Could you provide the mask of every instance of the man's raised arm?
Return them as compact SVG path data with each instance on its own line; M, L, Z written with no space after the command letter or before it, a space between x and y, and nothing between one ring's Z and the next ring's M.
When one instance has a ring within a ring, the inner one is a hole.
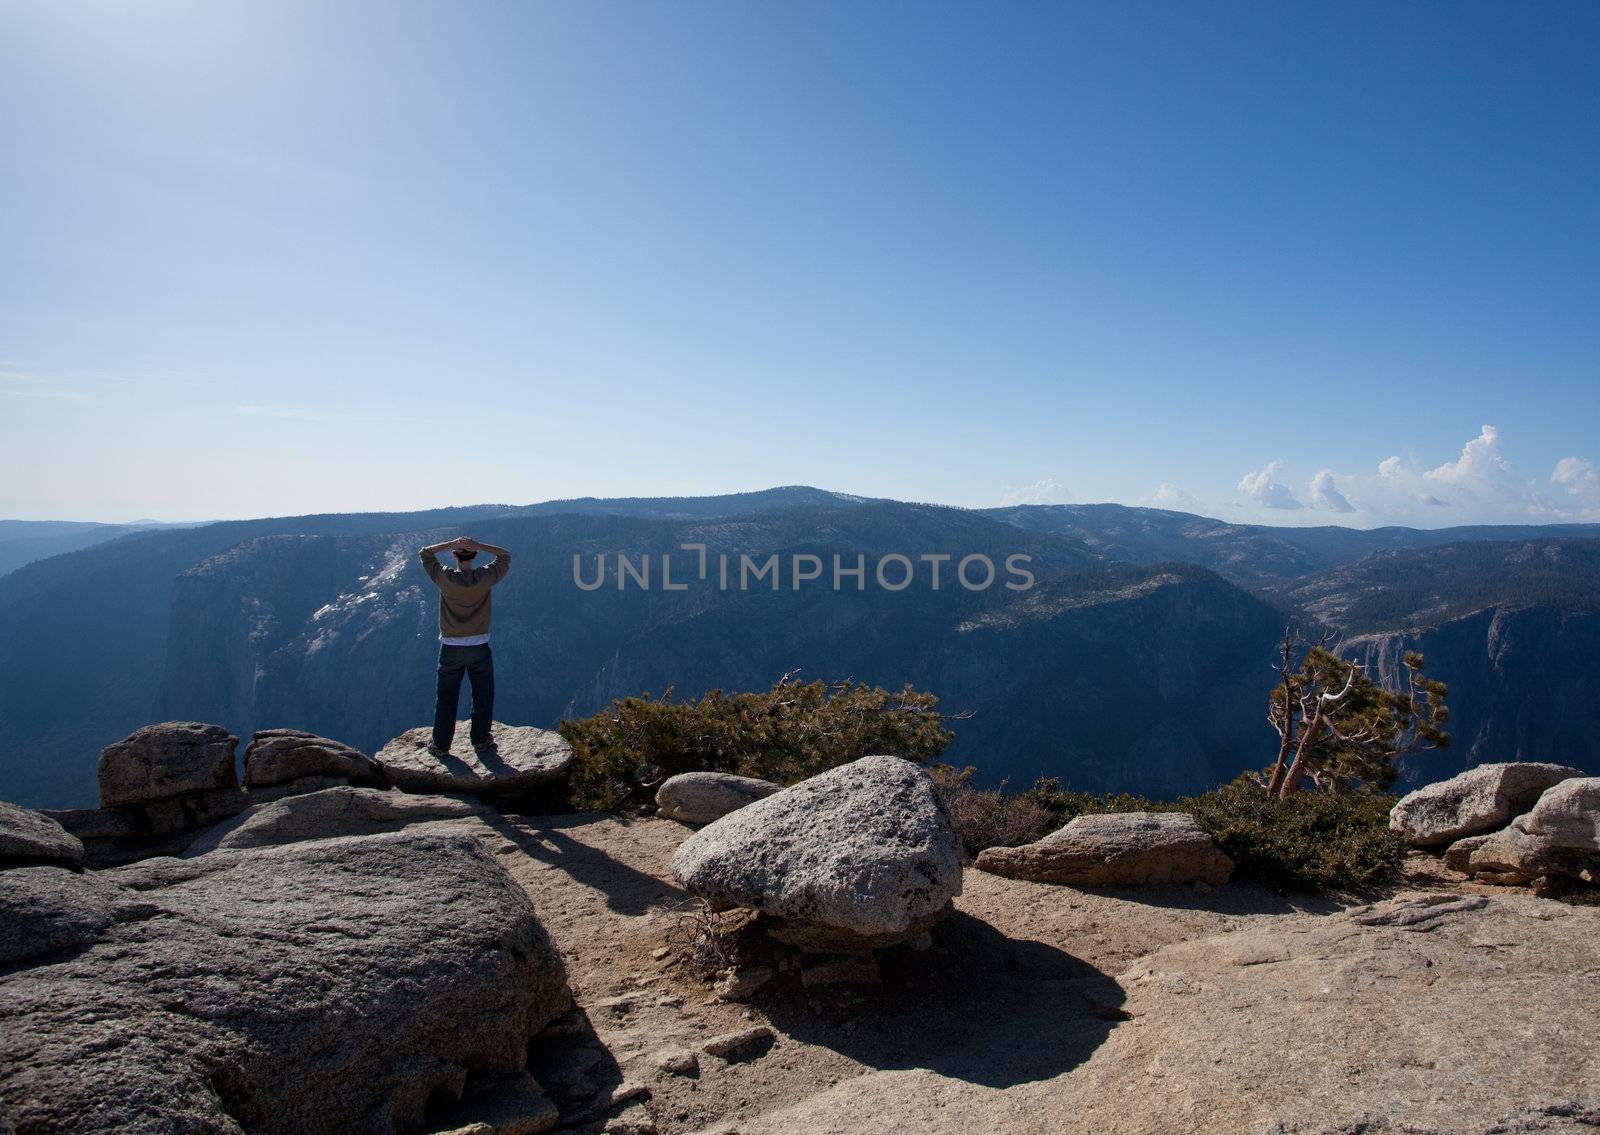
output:
M447 541L423 547L418 553L424 569L431 580L436 580L444 569L436 557L439 553L453 546L457 541Z
M474 545L478 550L488 552L496 556L494 561L486 570L492 583L498 583L506 574L509 569L512 554L507 549L475 541Z

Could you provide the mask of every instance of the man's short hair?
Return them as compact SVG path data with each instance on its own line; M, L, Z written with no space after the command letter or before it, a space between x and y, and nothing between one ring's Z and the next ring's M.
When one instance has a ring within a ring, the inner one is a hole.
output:
M474 559L477 554L475 550L464 551L464 550L457 549L452 552L458 560L465 562Z

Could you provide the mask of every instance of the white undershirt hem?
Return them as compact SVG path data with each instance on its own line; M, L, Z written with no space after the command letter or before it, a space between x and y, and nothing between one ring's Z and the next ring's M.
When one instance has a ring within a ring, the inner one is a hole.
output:
M471 646L488 644L491 636L487 633L477 635L465 636L439 636L439 641L442 645L459 646Z

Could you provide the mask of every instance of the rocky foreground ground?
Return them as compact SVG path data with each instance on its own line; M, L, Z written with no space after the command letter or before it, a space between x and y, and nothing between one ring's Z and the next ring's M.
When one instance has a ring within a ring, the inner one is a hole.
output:
M411 825L411 835L471 834L522 889L563 959L577 1009L534 1043L533 1071L561 1107L559 1123L589 1130L740 1133L817 1132L1420 1132L1591 1131L1600 1121L1593 1010L1600 987L1600 910L1451 882L1436 869L1414 877L1396 897L1368 906L1280 895L1252 884L1089 891L1002 878L968 868L954 914L932 931L932 948L883 951L878 985L804 984L797 956L748 1002L722 999L693 964L697 904L673 882L667 863L691 830L671 820L585 814L522 818L488 814ZM327 952L360 951L364 936L402 931L331 917L315 928ZM129 868L146 885L200 873L208 858ZM765 1025L772 1029L724 1058L706 1052L708 1042ZM376 970L346 976L350 994L405 975ZM95 1067L63 1052L79 1075Z
M1600 1127L1593 1006L1600 991L1600 910L1472 880L1425 851L1391 892L1346 899L1285 895L1246 881L1111 887L1043 882L960 867L923 774L891 758L867 758L777 795L744 794L729 817L701 830L659 815L526 815L465 795L418 795L349 783L281 797L255 789L271 756L294 782L339 771L352 758L302 734L260 737L245 761L253 803L205 831L188 831L182 852L84 872L84 845L47 819L11 807L0 820L0 1132L352 1132L531 1135L550 1130L631 1135L894 1132L1413 1133L1582 1132ZM184 793L172 814L190 823L228 784L175 779L178 757L205 770L232 752L202 727L181 727L163 749L118 748L146 784ZM808 918L828 919L893 943L870 953L816 954ZM166 848L165 813L68 815L85 832L142 824L145 848ZM1093 823L1023 858L1057 875L1102 834ZM1156 844L1192 838L1132 813L1117 822L1143 840L1124 864L1143 876ZM713 915L682 881L749 907ZM876 897L869 912L846 903L840 880ZM887 904L906 907L894 925L862 922Z
M640 1105L661 1132L1121 1132L1592 1131L1600 1122L1600 1081L1591 1010L1600 991L1600 910L1450 883L1434 870L1415 875L1392 900L1359 905L1281 896L1253 884L1091 892L1007 879L968 869L954 915L933 931L933 949L885 952L880 986L803 986L794 974L759 991L749 1004L719 1000L677 951L690 898L673 884L666 864L688 830L668 820L581 816L492 822L495 852L531 898L560 950L607 1075L649 1088ZM730 1062L700 1054L698 1076L682 1077L657 1067L662 1050L697 1051L706 1039L758 1025L771 1025L777 1039L763 1055Z

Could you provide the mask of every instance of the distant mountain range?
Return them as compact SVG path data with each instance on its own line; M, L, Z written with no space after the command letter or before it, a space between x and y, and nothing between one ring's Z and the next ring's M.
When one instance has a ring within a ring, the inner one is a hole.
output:
M1452 684L1458 746L1408 767L1414 781L1484 760L1541 758L1600 768L1596 597L1600 526L1358 530L1237 525L1177 512L1106 505L960 510L792 487L720 497L553 501L386 514L327 514L126 533L21 567L0 590L0 798L41 807L92 804L98 749L152 719L191 718L219 722L239 733L280 724L312 729L369 749L431 716L436 596L414 560L417 547L464 532L514 550L514 569L494 596L499 718L548 726L629 693L766 687L786 672L932 689L960 719L948 759L977 764L988 782L1052 775L1077 788L1171 794L1198 790L1268 762L1274 750L1263 712L1275 642L1289 620L1333 628L1380 668L1392 668L1408 643L1427 651L1430 672ZM986 555L1001 573L987 590L967 590L953 574L967 555ZM778 555L781 585L736 586L741 555L757 566ZM654 564L650 590L615 579L618 554ZM1006 589L1005 557L1027 555L1032 588ZM793 585L794 557L816 556L822 578ZM574 555L588 580L606 555L605 585L586 591L574 582ZM832 558L865 571L831 588ZM909 567L915 582L891 591L874 574L881 560L891 584ZM664 555L681 590L661 587ZM721 557L733 566L730 588L718 586ZM941 555L942 587L929 587L929 568Z
M0 520L0 576L29 563L108 541L129 533L158 528L193 527L187 524L171 524L150 520L143 520L120 524L85 522Z

